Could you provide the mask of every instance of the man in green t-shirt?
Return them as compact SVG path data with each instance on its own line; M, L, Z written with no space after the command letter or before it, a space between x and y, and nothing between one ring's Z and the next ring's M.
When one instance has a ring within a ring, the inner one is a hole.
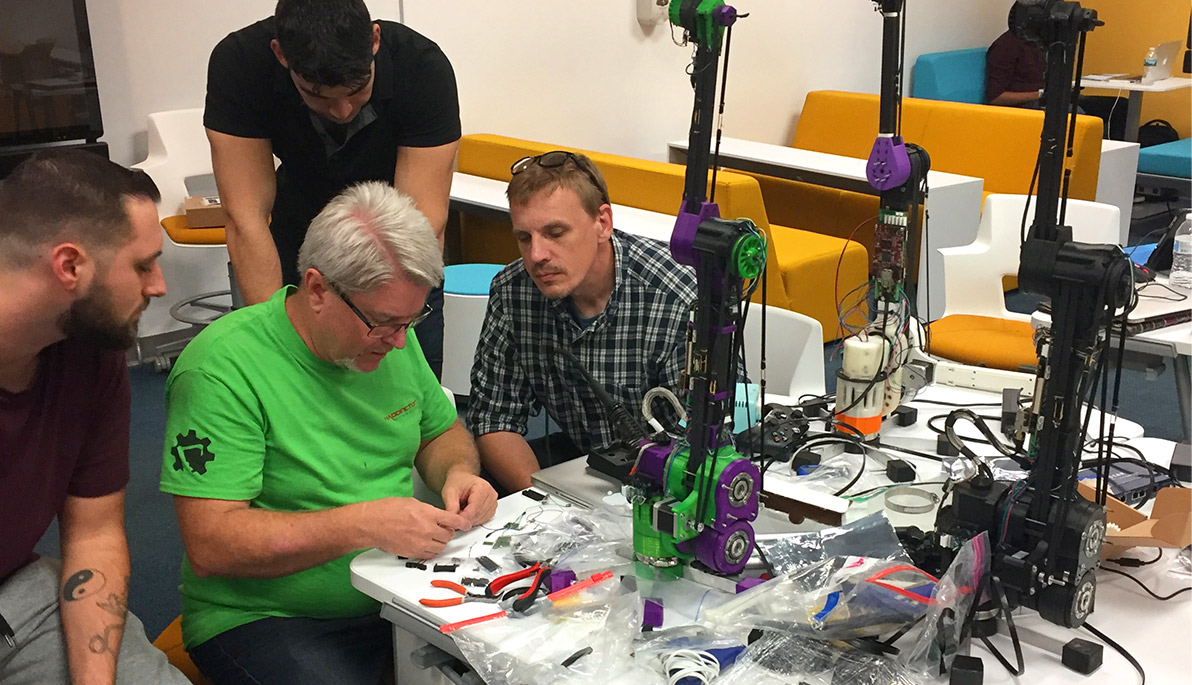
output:
M375 683L391 663L391 641L377 603L350 586L349 562L360 551L374 546L405 557L428 558L440 551L455 533L486 522L495 512L496 492L480 477L476 448L424 358L410 327L426 316L425 296L442 278L442 261L432 227L408 197L381 182L354 185L330 202L311 223L298 257L302 284L281 289L266 302L227 314L196 337L181 355L167 382L168 417L160 489L174 495L186 552L182 572L184 644L199 667L215 682ZM411 499L413 468L444 500L445 511Z

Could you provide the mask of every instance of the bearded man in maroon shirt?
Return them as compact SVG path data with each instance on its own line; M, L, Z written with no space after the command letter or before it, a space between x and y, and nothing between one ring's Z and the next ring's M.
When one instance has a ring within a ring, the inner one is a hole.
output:
M162 241L157 211L158 190L149 178L86 151L59 151L40 153L17 167L0 185L0 683L11 684L62 682L85 683L187 683L148 642L142 625L127 609L130 565L124 526L124 492L128 479L130 389L124 351L135 341L138 319L151 298L166 293L158 262ZM32 550L55 516L59 518L61 560L38 557Z

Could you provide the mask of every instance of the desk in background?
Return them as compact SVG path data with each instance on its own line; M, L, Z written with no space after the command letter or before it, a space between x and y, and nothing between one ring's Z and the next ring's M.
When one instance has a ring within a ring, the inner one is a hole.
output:
M938 319L944 312L943 260L938 248L968 245L976 238L982 208L984 179L936 171L928 171L929 194L925 206L930 215L926 238L920 248L920 267L917 311L928 312L927 303L931 303L930 320ZM865 172L866 160L776 145L724 137L720 142L719 163L722 167L872 195L879 194L868 183ZM668 144L668 159L674 163L685 163L688 143L684 140Z
M1086 75L1081 78L1081 89L1102 89L1120 92L1124 91L1128 92L1128 96L1124 139L1129 142L1137 142L1140 118L1142 95L1148 92L1168 92L1192 87L1192 78L1182 77L1171 77L1146 85L1138 81L1110 77L1115 75Z
M505 193L508 183L494 179L454 172L450 194L450 209L495 219L509 220L509 204ZM612 204L614 228L624 232L669 243L675 222L675 216L622 205Z

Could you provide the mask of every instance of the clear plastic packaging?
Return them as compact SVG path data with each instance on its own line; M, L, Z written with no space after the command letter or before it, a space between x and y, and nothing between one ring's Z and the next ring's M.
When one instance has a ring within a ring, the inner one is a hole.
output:
M705 652L716 658L718 671L732 665L745 647L745 636L735 636L701 625L692 624L644 634L635 643L634 655L641 670L650 672L664 679L670 674L667 666L675 667L676 663L671 656Z
M926 614L937 579L904 562L853 556L849 557L833 557L777 577L743 592L723 605L705 612L705 620L710 624L732 629L743 628L769 629L824 639L841 639L885 635L917 620Z
M890 658L872 654L844 645L779 633L767 633L749 647L743 655L715 681L719 685L921 685L926 681L921 676L907 671Z
M552 604L547 610L484 622L450 633L462 654L487 685L537 685L541 683L589 683L606 682L637 667L630 650L633 638L639 634L642 618L642 602L639 594L613 580L590 588L594 592L569 606ZM594 601L597 593L604 604L599 605Z
M1186 547L1176 553L1176 556L1170 569L1171 574L1181 578L1185 578L1192 577L1192 547Z
M777 536L759 536L755 543L775 574L784 574L831 557L864 556L910 562L893 527L883 512L877 512L846 525L827 528L818 531Z
M983 531L963 546L937 585L930 607L919 627L900 644L905 645L900 653L900 659L907 668L923 675L933 677L941 673L941 667L949 668L959 648L965 621L981 587L982 583L989 573L990 553L988 537Z

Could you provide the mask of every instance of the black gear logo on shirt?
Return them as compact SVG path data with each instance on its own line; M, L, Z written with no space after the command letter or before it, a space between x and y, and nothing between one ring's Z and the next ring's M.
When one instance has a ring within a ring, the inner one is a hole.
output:
M211 439L198 437L195 430L191 429L187 434L177 434L175 447L171 448L171 453L174 458L173 467L175 471L184 471L187 467L196 474L203 475L207 472L207 464L215 458L214 453L209 450Z

